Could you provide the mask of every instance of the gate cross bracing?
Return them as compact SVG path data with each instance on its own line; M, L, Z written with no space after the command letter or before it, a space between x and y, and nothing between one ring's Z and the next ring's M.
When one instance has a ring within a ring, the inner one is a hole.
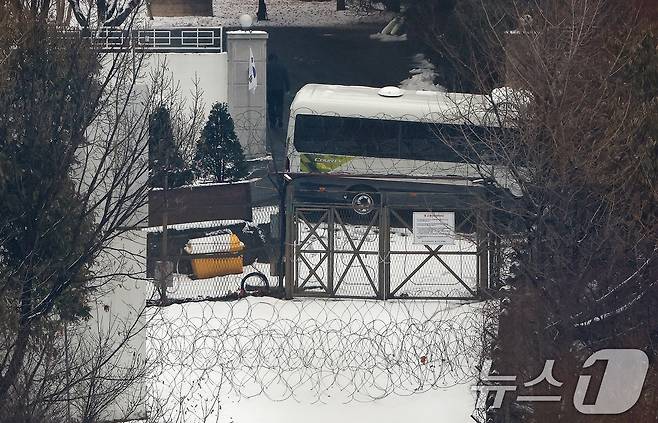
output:
M288 222L291 233L288 256L291 264L288 268L286 284L289 296L312 296L350 298L423 298L446 299L475 299L488 283L488 268L487 233L481 230L477 220L481 218L481 213L471 213L475 229L471 233L458 236L454 245L417 245L412 243L413 233L411 218L414 211L428 211L428 208L405 208L398 205L374 207L367 213L358 213L350 205L297 204L292 207L292 212Z

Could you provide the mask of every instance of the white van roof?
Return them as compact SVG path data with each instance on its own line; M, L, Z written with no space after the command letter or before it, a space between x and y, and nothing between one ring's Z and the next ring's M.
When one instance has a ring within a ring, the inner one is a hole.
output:
M321 84L308 84L301 88L296 95L291 105L291 117L301 114L323 115L347 117L355 117L412 121L425 121L451 123L463 123L468 122L481 123L482 119L492 105L490 97L483 95L426 91L399 90L399 96L393 97L379 95L380 88L357 86L325 85Z

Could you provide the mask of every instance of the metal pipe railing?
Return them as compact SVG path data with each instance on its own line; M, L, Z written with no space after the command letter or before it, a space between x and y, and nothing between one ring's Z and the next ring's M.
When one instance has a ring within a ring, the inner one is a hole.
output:
M136 49L153 52L162 51L168 52L183 51L223 52L223 27L197 27L195 28L159 28L124 30L119 28L101 28L92 32L84 29L80 31L74 30L66 31L71 34L81 34L91 40L93 45L107 51L113 51L131 49Z

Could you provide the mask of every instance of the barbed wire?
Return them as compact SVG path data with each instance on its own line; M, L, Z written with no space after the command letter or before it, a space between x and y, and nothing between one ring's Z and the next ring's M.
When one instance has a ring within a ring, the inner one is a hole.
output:
M148 356L155 365L156 382L153 393L156 398L167 398L162 406L171 408L166 414L200 412L199 406L229 395L244 397L262 396L274 401L290 399L314 403L339 400L345 402L367 402L393 395L408 395L475 381L486 349L490 322L487 318L489 303L463 303L439 301L378 300L335 300L313 299L283 301L271 298L249 298L234 302L207 302L176 305L162 308L151 323L148 335Z

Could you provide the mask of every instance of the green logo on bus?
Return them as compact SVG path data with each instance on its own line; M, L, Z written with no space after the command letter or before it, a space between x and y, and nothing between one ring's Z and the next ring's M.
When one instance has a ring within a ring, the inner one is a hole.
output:
M300 171L306 173L329 173L334 170L351 161L354 157L350 156L341 156L325 154L310 154L304 153L300 155Z

